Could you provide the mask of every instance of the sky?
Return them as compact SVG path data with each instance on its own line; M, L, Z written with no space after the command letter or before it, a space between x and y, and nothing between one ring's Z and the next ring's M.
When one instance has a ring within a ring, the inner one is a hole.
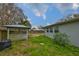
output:
M33 26L44 26L56 23L57 22L61 19L68 15L76 13L79 13L79 4L77 3L18 3L17 6L21 8L23 11L25 15L26 16L27 16L29 21L32 25Z

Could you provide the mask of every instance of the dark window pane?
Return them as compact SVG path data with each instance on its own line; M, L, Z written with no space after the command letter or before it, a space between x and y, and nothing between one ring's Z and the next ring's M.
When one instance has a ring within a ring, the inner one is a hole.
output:
M51 30L50 28L50 32L53 32L52 28Z
M59 30L57 26L55 29L55 33L59 32Z

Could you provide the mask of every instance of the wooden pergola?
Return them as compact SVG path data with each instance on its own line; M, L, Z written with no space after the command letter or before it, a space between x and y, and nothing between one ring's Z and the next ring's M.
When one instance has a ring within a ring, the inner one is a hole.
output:
M5 25L3 26L7 28L7 39L10 39L10 32L11 30L15 31L15 29L19 29L20 30L25 29L27 37L26 37L28 40L28 31L29 27L22 25Z

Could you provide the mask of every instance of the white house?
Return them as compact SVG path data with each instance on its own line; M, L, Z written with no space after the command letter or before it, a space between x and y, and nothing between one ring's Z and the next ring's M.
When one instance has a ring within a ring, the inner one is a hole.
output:
M79 47L79 17L75 18L71 19L73 20L62 21L64 22L58 22L58 23L47 26L43 27L45 30L45 35L50 37L53 38L54 33L58 32L65 33L69 36L70 36L70 44L74 45Z

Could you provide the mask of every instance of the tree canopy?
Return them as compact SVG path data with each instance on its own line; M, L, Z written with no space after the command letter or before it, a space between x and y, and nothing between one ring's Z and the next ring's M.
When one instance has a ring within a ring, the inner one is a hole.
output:
M0 4L0 25L9 25L22 24L28 26L30 25L31 26L30 22L27 20L28 17L24 15L23 11L18 7L14 4L12 3L4 3ZM24 21L24 19L25 19L25 20Z

